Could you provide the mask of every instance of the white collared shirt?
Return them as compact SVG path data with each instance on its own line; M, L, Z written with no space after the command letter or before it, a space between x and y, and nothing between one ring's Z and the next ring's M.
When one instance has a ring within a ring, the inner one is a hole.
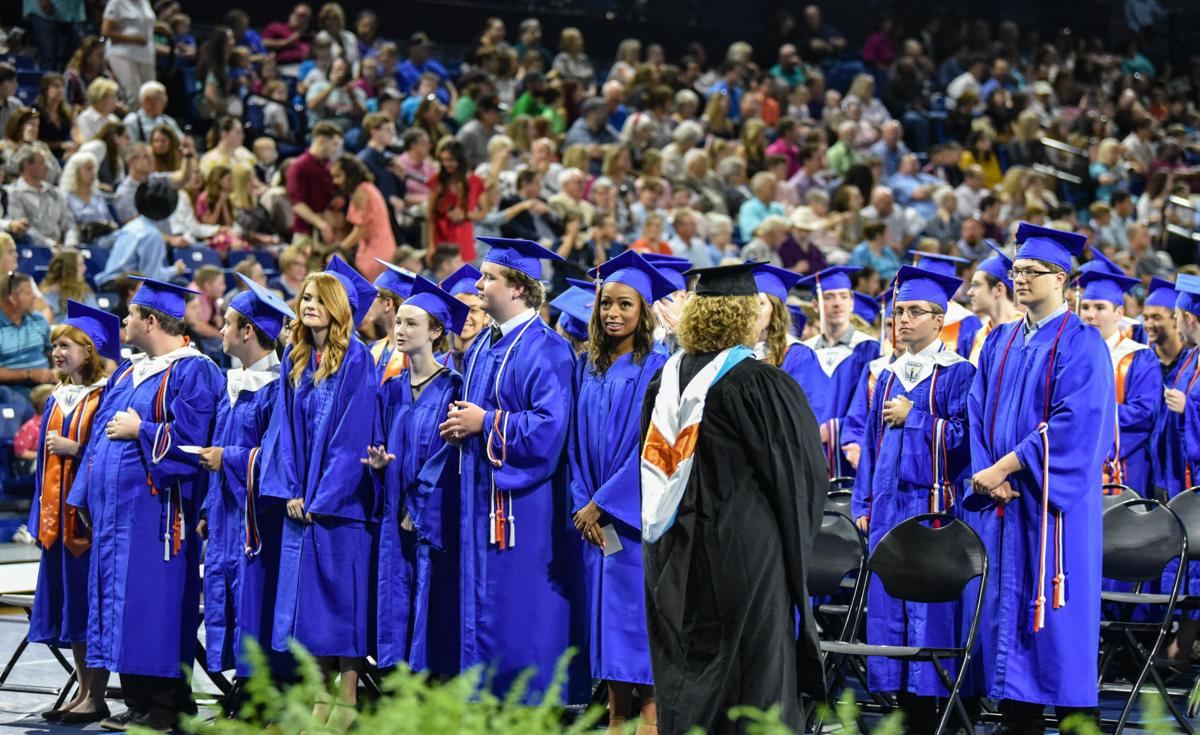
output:
M516 328L520 326L530 319L536 316L536 311L533 309L526 309L516 316L499 325L502 335L506 336Z

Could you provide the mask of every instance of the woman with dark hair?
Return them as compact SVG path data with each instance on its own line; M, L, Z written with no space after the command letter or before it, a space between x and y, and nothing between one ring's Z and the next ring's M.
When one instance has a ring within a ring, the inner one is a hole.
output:
M97 173L102 191L112 192L116 186L125 176L124 153L131 140L127 129L123 122L110 121L104 124L94 138L83 145L79 150L91 152L100 164Z
M173 127L167 124L159 124L151 133L149 141L154 164L154 172L175 173L183 166L183 156L180 145L180 140Z
M214 119L222 115L240 116L242 112L242 104L233 91L230 74L230 55L233 48L232 32L228 28L219 27L209 34L200 50L197 68L197 75L202 81L203 97L199 111L202 116L208 119Z
M353 227L340 244L344 256L354 264L356 269L373 282L387 267L379 261L391 262L396 250L396 243L390 224L387 206L382 194L373 182L373 176L359 158L348 154L342 154L332 162L330 171L335 187L349 201L346 219Z
M431 141L436 144L452 133L444 121L448 109L436 97L436 95L430 94L421 100L414 115L412 126L427 133Z
M459 142L451 138L442 141L437 148L437 155L440 165L438 173L427 181L429 192L427 208L426 247L427 253L431 256L441 244L453 243L458 245L464 262L473 262L476 257L474 222L482 218L486 212L478 205L485 188L482 179L468 171L464 150Z
M66 99L66 88L63 76L54 72L47 72L41 78L39 84L39 92L33 108L39 111L41 118L38 134L38 139L43 142L58 156L70 155L77 147L71 137L71 129L73 122L72 110Z
M979 164L983 170L985 187L992 189L1002 183L1003 175L1000 165L999 158L995 151L995 142L991 133L985 130L972 130L966 139L959 167L964 172L973 164Z
M39 139L39 134L41 119L37 108L25 108L21 107L11 114L4 130L4 139L1 144L4 158L7 162L7 173L10 181L20 175L14 163L14 158L18 150L27 145L42 154L48 168L47 181L56 184L61 173L61 167L58 160L49 147Z
M74 107L77 113L88 105L87 90L92 81L101 77L110 77L105 59L103 42L97 36L86 36L73 54L64 71L63 78L66 85L66 98L68 103Z

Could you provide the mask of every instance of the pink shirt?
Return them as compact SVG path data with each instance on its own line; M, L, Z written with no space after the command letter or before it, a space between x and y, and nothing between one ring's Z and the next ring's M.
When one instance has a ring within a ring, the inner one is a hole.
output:
M377 262L375 258L390 262L395 253L396 245L388 217L388 210L382 194L373 183L363 182L357 189L356 194L365 194L366 204L363 208L356 207L353 196L348 207L347 222L363 228L364 234L357 247L355 255L355 266L358 271L372 281L385 270L385 266Z

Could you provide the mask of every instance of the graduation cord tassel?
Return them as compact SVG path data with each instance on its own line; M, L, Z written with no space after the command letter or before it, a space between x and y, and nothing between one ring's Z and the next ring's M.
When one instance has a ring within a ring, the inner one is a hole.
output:
M1063 536L1064 532L1062 511L1055 511L1055 565L1056 571L1053 583L1053 609L1059 609L1066 606L1067 601L1066 577L1063 554L1064 545Z
M1042 507L1040 532L1038 569L1035 596L1031 603L1031 632L1036 633L1045 627L1045 609L1046 555L1049 508L1049 454L1048 425L1042 421L1037 430L1042 440Z
M515 547L515 521L513 511L512 491L506 493L502 490L497 490L495 482L495 471L503 467L507 460L507 425L511 412L503 409L500 399L499 387L505 368L514 348L528 330L539 319L535 315L524 323L505 352L498 368L493 386L493 400L497 408L494 413L493 425L488 435L485 447L486 455L491 465L491 486L492 504L489 516L489 543L496 545L501 551ZM495 438L499 439L499 455L493 450ZM463 395L467 395L465 387Z
M512 509L513 507L512 494L510 490L508 494L508 505L509 509L508 520L509 525L508 542L508 548L515 548L516 544L515 527L515 514Z

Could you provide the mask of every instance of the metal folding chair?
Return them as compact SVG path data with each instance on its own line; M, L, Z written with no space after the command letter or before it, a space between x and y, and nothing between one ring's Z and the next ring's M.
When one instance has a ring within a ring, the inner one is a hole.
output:
M1188 556L1188 545L1186 529L1180 517L1169 507L1154 500L1131 496L1103 511L1103 574L1105 578L1135 584L1132 592L1101 591L1101 602L1118 603L1124 610L1117 620L1104 616L1101 621L1100 672L1098 687L1101 692L1118 692L1128 694L1120 716L1116 722L1102 721L1102 725L1115 726L1115 733L1120 733L1128 722L1135 702L1147 680L1151 680L1171 713L1185 732L1191 734L1194 730L1173 701L1156 669L1163 664L1158 657L1171 625L1180 587L1181 575L1177 574L1170 590L1164 594L1142 592L1143 585L1160 581L1166 565L1174 558L1182 568ZM1117 653L1124 653L1139 672L1131 687L1103 682L1103 671ZM1162 611L1158 619L1133 620L1132 608L1145 604L1148 611ZM1136 634L1152 634L1155 640L1148 650Z
M980 580L974 608L964 644L959 647L897 646L837 641L820 643L822 652L847 656L884 657L896 660L930 662L948 693L935 735L945 733L952 710L957 712L968 731L973 731L973 725L959 695L978 632L988 571L987 553L978 535L965 523L946 514L937 513L915 516L895 526L880 541L870 556L860 586L865 591L872 575L877 576L888 594L899 601L921 603L942 603L962 600L969 583L976 578ZM949 659L961 659L958 674L952 679L942 662ZM861 620L861 609L852 626L856 630Z
M7 691L21 693L52 695L57 697L53 709L59 708L65 703L75 684L75 674L73 665L62 653L60 649L54 646L46 646L53 656L60 664L67 675L67 682L61 687L14 683L8 683L8 679L16 665L29 647L30 643L26 635L13 652L0 675L0 691ZM0 598L0 606L21 608L28 619L31 615L34 595L16 594L2 594Z

